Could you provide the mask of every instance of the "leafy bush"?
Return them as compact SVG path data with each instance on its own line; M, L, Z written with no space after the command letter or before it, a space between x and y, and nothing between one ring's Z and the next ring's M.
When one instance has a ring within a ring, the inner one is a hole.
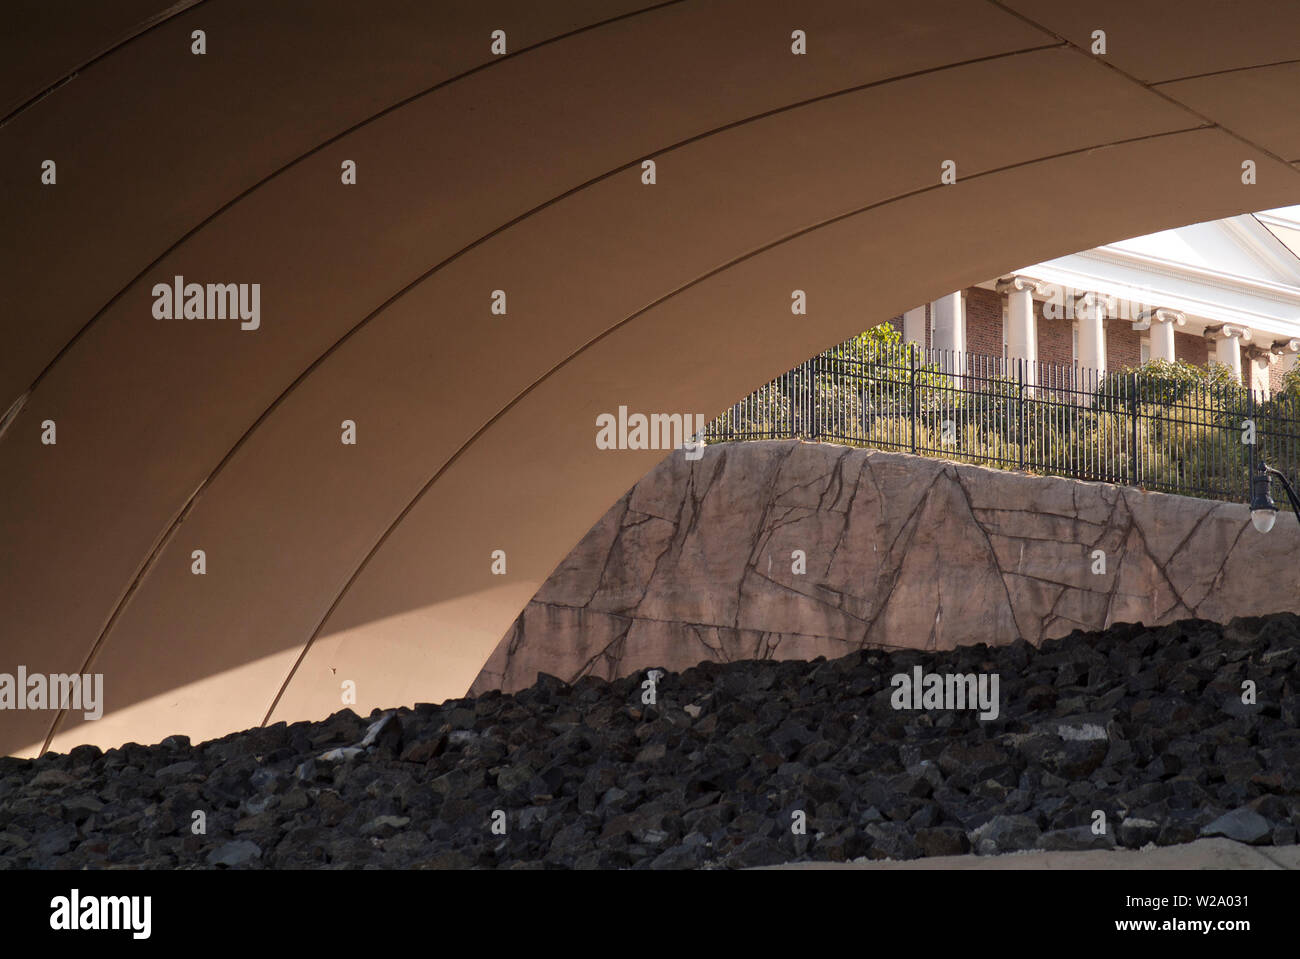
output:
M1158 359L1138 367L1128 367L1108 372L1096 390L1096 402L1109 408L1118 408L1131 403L1135 395L1139 403L1166 407L1193 400L1199 403L1206 401L1222 404L1238 404L1246 402L1246 390L1237 382L1228 368L1217 364L1202 368L1181 360L1174 362Z
M1279 396L1283 395L1288 396L1300 396L1300 363L1297 363L1288 370L1283 375L1279 388L1274 395Z

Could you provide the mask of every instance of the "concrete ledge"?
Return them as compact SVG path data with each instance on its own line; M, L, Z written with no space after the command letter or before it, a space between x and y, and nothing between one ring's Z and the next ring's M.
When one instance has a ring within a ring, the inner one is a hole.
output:
M792 863L770 869L964 870L1044 869L1133 870L1159 869L1164 870L1227 869L1300 870L1300 846L1274 847L1250 846L1223 838L1210 838L1182 845L1159 847L1149 846L1140 850L1094 850L1071 852L1049 851L1029 851L996 856L963 855L900 861L890 860L861 860L845 863L817 862Z

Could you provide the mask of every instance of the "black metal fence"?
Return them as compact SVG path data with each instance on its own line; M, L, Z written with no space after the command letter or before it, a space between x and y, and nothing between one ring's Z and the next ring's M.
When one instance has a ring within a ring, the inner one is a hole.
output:
M765 385L713 421L706 429L707 443L795 437L909 452L971 463L1134 486L1152 490L1240 502L1249 500L1249 477L1257 454L1294 477L1300 456L1300 400L1287 392L1266 397L1223 377L1189 377L1186 370L1164 365L1106 375L1085 368L978 355L919 350L915 345L881 349L858 340L832 349Z

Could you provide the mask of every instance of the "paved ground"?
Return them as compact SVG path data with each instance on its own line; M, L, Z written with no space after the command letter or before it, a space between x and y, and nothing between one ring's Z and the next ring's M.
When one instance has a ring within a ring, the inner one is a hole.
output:
M994 870L1002 869L1300 869L1300 845L1281 847L1254 847L1221 838L1213 838L1178 846L1150 847L1140 850L1116 850L1072 852L1028 852L994 856L967 855L946 857L932 857L903 861L857 861L849 863L812 862L773 867L779 869L922 869Z

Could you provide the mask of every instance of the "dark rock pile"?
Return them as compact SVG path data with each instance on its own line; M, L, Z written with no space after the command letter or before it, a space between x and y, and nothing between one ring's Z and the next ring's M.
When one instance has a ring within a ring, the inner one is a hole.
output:
M1193 620L1159 628L1119 625L1101 634L1076 634L1036 649L1026 643L931 653L865 651L834 660L706 664L657 679L654 705L643 703L645 673L613 682L590 678L571 686L544 675L531 689L374 714L368 722L345 710L319 723L277 724L194 746L182 737L106 751L88 746L34 760L0 759L0 865L10 868L151 867L741 867L784 862L1174 844L1216 834L1255 844L1295 844L1300 820L1300 616L1281 614L1220 625ZM968 710L895 710L891 677L919 665L931 673L998 673L1001 714L986 722Z

